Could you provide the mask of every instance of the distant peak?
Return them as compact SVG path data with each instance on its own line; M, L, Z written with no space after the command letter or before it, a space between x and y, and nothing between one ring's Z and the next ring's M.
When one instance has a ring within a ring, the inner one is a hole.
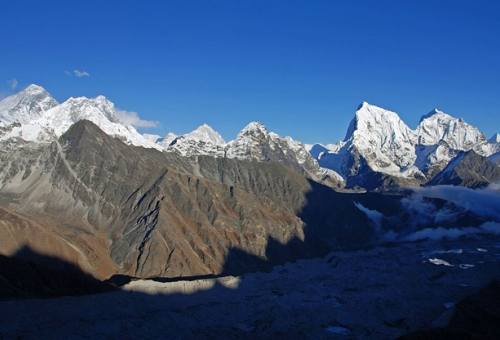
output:
M240 133L244 133L248 132L259 131L266 133L267 133L267 129L261 122L255 121L251 121L253 122L248 123L241 131Z
M365 101L364 101L360 104L359 104L356 111L359 112L367 111L374 112L382 113L387 112L393 112L389 110L383 108L369 103Z
M184 138L186 138L199 141L208 142L218 145L226 143L220 134L210 126L205 123L198 127L194 130L187 134L183 135Z
M356 109L357 110L359 110L363 108L363 107L367 107L371 105L368 102L364 101L362 101L358 106Z
M203 123L203 124L199 126L191 132L200 131L206 131L213 132L217 133L212 127L205 123Z
M358 107L355 114L355 121L364 120L362 121L370 120L374 120L372 119L378 120L383 117L386 119L400 119L397 113L369 103L364 100Z
M421 122L426 119L435 116L448 117L452 117L452 116L437 108L435 108L429 112L421 117L420 122Z
M34 93L47 92L44 88L36 84L30 84L23 90L26 92Z

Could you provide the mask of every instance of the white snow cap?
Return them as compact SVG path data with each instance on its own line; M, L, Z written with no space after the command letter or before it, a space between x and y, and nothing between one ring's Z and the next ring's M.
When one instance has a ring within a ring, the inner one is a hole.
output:
M45 89L38 85L32 84L23 90L0 101L0 126L3 126L11 124L15 122L22 123L27 123L32 120L40 117L43 112L59 104Z
M189 133L183 135L183 137L189 139L197 141L201 141L211 143L217 145L221 145L225 144L225 141L220 134L207 124L202 124L197 128Z
M269 133L266 127L260 122L256 121L253 121L249 123L239 132L238 137L239 138L246 135L263 134L267 134Z
M419 124L416 129L419 144L426 145L435 145L442 141L447 143L453 149L464 151L470 150L474 145L486 141L486 139L480 130L473 126L467 123L462 119L454 117L440 110L435 109L428 114L423 116Z
M121 122L114 104L102 95L95 98L79 97L72 97L59 105L46 90L37 85L31 85L14 95L6 98L0 102L0 126L6 127L4 133L0 135L0 140L16 138L34 142L49 142L63 134L76 122L82 120L90 120L109 135L120 138L129 144L160 149L162 148L138 133L134 127Z

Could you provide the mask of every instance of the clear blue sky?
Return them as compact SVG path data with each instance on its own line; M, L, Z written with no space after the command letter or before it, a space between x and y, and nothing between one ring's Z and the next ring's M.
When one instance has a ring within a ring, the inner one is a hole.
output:
M398 112L412 128L416 125L421 115L437 107L477 125L489 136L500 129L500 1L245 1L114 1L16 1L3 1L0 11L2 38L0 54L0 95L12 93L10 79L18 80L17 90L32 82L42 85L59 100L72 96L105 94L122 109L139 112L143 119L160 121L160 125L148 132L163 134L168 131L185 132L204 122L213 126L227 139L232 138L248 121L259 120L278 133L292 136L305 142L333 142L343 137L357 105L363 100ZM88 72L90 76L77 77L64 71Z

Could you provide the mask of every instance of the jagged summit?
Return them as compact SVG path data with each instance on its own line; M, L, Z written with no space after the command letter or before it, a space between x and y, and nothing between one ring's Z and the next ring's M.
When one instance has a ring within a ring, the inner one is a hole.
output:
M33 84L14 95L6 98L0 102L0 125L5 128L0 132L0 140L17 139L32 142L50 142L64 133L75 123L81 120L87 120L91 121L108 134L121 139L130 144L161 149L157 144L148 140L138 133L133 126L121 121L114 104L102 95L94 98L80 97L71 97L60 104L44 89L38 85Z
M267 129L263 123L257 121L253 121L249 123L238 133L238 138L248 135L261 134L267 134L269 133Z
M420 118L419 123L426 119L436 115L452 117L443 111L437 108L435 108L429 112L426 114L425 114Z
M27 86L23 91L27 93L39 93L44 92L48 93L45 88L37 84L31 84Z
M185 138L190 139L198 141L202 141L208 143L212 143L217 145L221 145L225 144L225 141L219 133L207 124L202 124L194 130L182 136Z
M344 149L354 149L358 152L367 160L369 165L374 169L388 172L392 174L396 174L400 172L401 168L410 166L414 161L416 157L412 146L415 139L415 134L400 118L397 113L365 102L363 102L356 112L354 117L349 126L345 139Z
M486 141L484 135L475 127L467 123L462 119L454 117L442 111L438 111L433 114L422 117L423 118L417 127L416 132L418 136L418 143L424 145L434 145L442 141L446 142L451 148L464 151L469 149L474 145Z
M16 94L7 97L0 101L0 125L6 126L15 122L24 123L29 122L40 117L43 112L58 105L58 103L43 87L33 84L27 87Z

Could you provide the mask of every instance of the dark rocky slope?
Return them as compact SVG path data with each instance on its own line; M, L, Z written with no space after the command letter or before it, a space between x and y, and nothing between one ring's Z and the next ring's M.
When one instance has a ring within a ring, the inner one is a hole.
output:
M481 187L486 186L491 183L496 183L500 182L500 168L493 162L486 158L472 151L462 152L458 155L447 165L445 169L436 175L429 183L429 185L447 184L454 185L458 185L470 187Z

